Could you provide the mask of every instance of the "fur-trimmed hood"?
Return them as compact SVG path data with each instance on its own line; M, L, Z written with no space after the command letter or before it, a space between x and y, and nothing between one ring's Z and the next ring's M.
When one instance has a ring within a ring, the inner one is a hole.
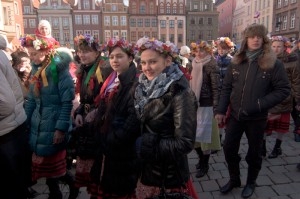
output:
M273 68L277 58L276 55L271 49L269 45L265 44L264 46L263 44L263 50L261 54L258 58L258 64L261 69L265 70ZM244 49L244 51L236 53L230 62L237 65L240 64L245 61L248 61L248 59L246 55L246 51Z

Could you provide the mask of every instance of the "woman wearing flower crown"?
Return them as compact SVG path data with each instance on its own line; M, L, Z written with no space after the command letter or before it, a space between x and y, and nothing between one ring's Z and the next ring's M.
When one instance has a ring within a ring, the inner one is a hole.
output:
M191 87L195 94L198 102L197 117L197 129L196 138L195 149L199 157L199 161L196 166L197 170L196 178L202 177L208 172L209 168L209 164L208 164L211 152L212 151L221 150L218 128L217 124L214 118L214 109L218 103L218 75L217 64L216 60L212 57L212 47L206 41L202 41L198 43L191 43L191 48L195 55L195 57L192 63L192 67L193 69L191 74L193 78L190 82Z
M135 107L138 117L141 122L141 135L136 142L136 147L137 153L142 163L142 169L140 181L137 188L137 199L152 198L159 195L163 191L167 194L172 194L179 193L186 194L194 198L198 198L194 191L190 178L188 166L187 154L193 149L196 130L196 113L197 105L195 96L189 85L188 81L181 70L172 60L172 53L176 51L176 46L170 42L164 43L158 40L150 39L145 37L138 40L136 44L141 56L141 61L142 73L139 78L139 83L135 91Z
M91 172L91 176L94 182L98 183L98 189L96 193L92 191L91 198L104 199L108 198L121 199L132 199L136 198L135 194L135 190L139 174L138 163L135 151L135 141L140 133L140 126L135 113L133 98L134 87L137 82L137 70L133 61L134 57L133 50L133 46L128 43L124 40L110 39L106 46L109 53L109 63L113 71L105 81L96 100L97 106L97 112L95 113L93 123L95 128L97 144L97 152Z
M72 79L69 73L69 64L72 60L72 54L65 48L54 49L53 43L33 35L26 35L21 41L22 46L26 47L29 53L32 67L29 91L25 105L25 110L27 115L27 119L29 127L30 137L29 143L33 152L32 159L32 177L33 181L45 177L50 192L49 199L61 199L62 195L57 181L66 179L66 152L65 147L69 129L71 125L70 115L72 107L72 101L74 97L74 87Z
M223 81L226 73L227 73L227 69L231 61L232 57L230 54L234 46L233 42L231 42L230 38L226 37L219 37L216 42L215 40L215 45L217 49L217 54L216 58L219 75L218 73L218 83L219 95L222 88ZM225 124L218 124L219 128L220 140L222 140L222 136L225 132L224 130ZM228 116L229 112L229 110L227 114Z
M75 109L73 117L74 118L75 128L72 132L72 140L75 143L73 147L75 148L77 159L76 163L75 184L76 188L86 187L89 192L95 189L97 185L91 183L90 174L90 170L93 165L96 147L95 144L94 133L91 128L89 117L87 116L89 112L94 112L95 108L96 108L95 99L99 92L103 83L110 74L112 70L106 63L105 58L101 56L101 50L97 40L93 36L86 34L88 35L80 35L74 38L74 42L76 46L77 54L79 59L80 65L76 73L76 87L75 91L76 95L79 95L79 106Z
M295 99L296 104L295 108L300 112L300 70L298 64L298 56L294 53L287 53L286 49L288 45L288 39L282 36L272 36L271 39L272 43L271 47L277 56L277 58L283 62L289 81L291 88L291 94L283 101L268 111L268 116L267 127L265 131L265 135L263 145L263 150L262 154L265 158L267 152L266 147L266 135L270 135L273 131L276 132L276 141L274 147L272 151L269 155L268 158L272 159L277 157L282 154L281 145L284 134L289 133L290 119L290 115L293 109L293 99Z

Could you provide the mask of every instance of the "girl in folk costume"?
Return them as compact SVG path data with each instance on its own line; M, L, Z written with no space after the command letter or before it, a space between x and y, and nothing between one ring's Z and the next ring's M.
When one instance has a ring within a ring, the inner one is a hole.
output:
M291 93L286 99L268 111L268 120L267 125L266 132L265 136L270 135L272 131L276 132L276 142L272 151L267 158L276 158L282 154L281 146L283 135L289 132L290 120L290 115L293 109L293 99L295 99L296 105L295 107L299 112L300 108L300 71L298 63L298 56L294 53L289 53L285 50L288 45L288 39L284 37L280 36L274 36L271 38L272 42L272 48L276 55L277 55L277 59L281 60L284 65L285 69L286 70L291 88ZM265 158L266 154L266 139L264 139L264 142L262 154Z
M60 45L58 41L54 38L52 36L51 31L52 31L50 22L46 20L41 20L38 25L38 27L35 32L35 35L44 40L48 40L46 41L49 42L53 43L54 47L59 47Z
M92 166L91 176L94 182L98 183L98 189L96 194L92 194L91 198L104 199L108 198L121 199L131 199L136 198L135 194L135 190L138 178L139 170L137 158L135 150L135 141L140 133L140 126L135 113L133 98L134 86L137 82L137 70L133 61L134 56L133 51L133 46L124 40L110 39L107 44L107 48L109 53L109 62L113 70L109 77L104 82L99 95L96 100L98 107L93 116L93 121L97 135L97 153L93 167Z
M196 176L198 178L202 177L208 172L209 168L208 164L210 155L212 150L221 150L220 140L217 123L214 118L214 109L218 103L218 75L217 64L216 60L212 57L212 48L206 41L202 41L199 43L191 43L191 48L195 56L192 65L193 69L191 74L193 78L190 82L191 89L194 91L198 102L197 119L197 131L196 138L195 149L199 157L199 161L196 167L198 170Z
M69 179L66 183L70 186L70 190L74 191L72 181L66 173L66 150L65 148L69 130L71 126L70 114L72 107L72 101L74 98L74 87L72 79L69 73L69 64L72 60L72 55L67 48L62 48L54 49L53 43L33 35L27 35L21 39L21 44L28 49L30 56L32 67L29 91L25 105L25 109L29 126L30 137L29 141L32 152L33 150L32 161L32 180L34 181L42 177L46 177L46 183L49 188L49 199L61 199L62 195L58 183L59 180L64 180Z
M218 77L218 83L219 95L222 88L223 81L225 76L227 72L227 68L231 61L232 57L230 54L234 46L233 42L231 42L230 38L226 37L219 37L214 43L217 49L217 54L216 58L218 70L219 72ZM222 140L222 136L225 132L224 131L225 124L219 124L218 127L219 125L220 140ZM229 114L228 112L227 115Z
M77 157L75 179L75 185L77 188L82 187L87 187L88 192L96 188L95 184L91 183L90 174L90 170L93 165L96 147L95 145L94 132L90 127L90 120L87 116L89 112L93 112L96 108L95 99L99 92L103 83L112 71L110 67L106 65L104 58L101 55L100 47L97 40L96 41L92 35L80 35L74 38L74 42L77 48L77 54L80 60L80 65L76 74L76 80L75 93L79 95L79 105L74 112L75 128L73 131L73 140Z
M154 198L165 198L164 194L184 194L188 197L196 199L198 198L191 181L188 166L187 154L193 149L195 139L196 127L196 113L197 105L195 96L189 85L188 81L176 63L172 61L172 53L176 51L176 46L171 43L164 43L158 40L153 40L145 37L137 40L137 47L141 56L141 65L143 73L139 78L139 83L135 91L135 106L136 112L141 123L141 134L136 143L137 154L142 162L142 169L140 181L137 188L137 199ZM165 192L160 195L161 191Z

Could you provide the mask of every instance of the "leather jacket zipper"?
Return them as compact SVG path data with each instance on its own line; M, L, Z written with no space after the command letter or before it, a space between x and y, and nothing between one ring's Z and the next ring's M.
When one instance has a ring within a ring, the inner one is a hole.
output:
M249 61L248 67L245 78L245 82L243 86L241 98L241 101L239 110L238 115L238 119L240 119L240 115L243 102L244 96L244 92L246 85L248 75L250 68L250 64L251 64Z

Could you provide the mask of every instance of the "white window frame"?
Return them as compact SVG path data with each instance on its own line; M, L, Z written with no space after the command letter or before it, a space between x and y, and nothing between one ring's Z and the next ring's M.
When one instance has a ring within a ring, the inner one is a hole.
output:
M96 25L100 24L99 23L98 15L91 15L91 18L92 24Z
M291 14L290 21L290 28L295 28L295 24L296 14L295 12Z
M110 16L104 16L104 25L106 26L110 26Z
M121 38L125 40L127 40L127 30L121 30Z
M112 26L118 26L118 16L112 16Z
M83 15L83 25L90 25L90 15Z
M108 41L111 37L111 31L110 30L106 30L104 31L105 37L105 41Z
M90 9L90 1L88 0L83 0L83 9L88 10Z
M283 18L282 26L282 30L286 30L287 28L287 15L284 15Z
M75 24L77 25L81 25L82 23L82 15L75 15Z
M125 16L120 16L120 25L123 26L127 26L127 17Z
M24 6L24 13L22 14L30 14L30 6Z

